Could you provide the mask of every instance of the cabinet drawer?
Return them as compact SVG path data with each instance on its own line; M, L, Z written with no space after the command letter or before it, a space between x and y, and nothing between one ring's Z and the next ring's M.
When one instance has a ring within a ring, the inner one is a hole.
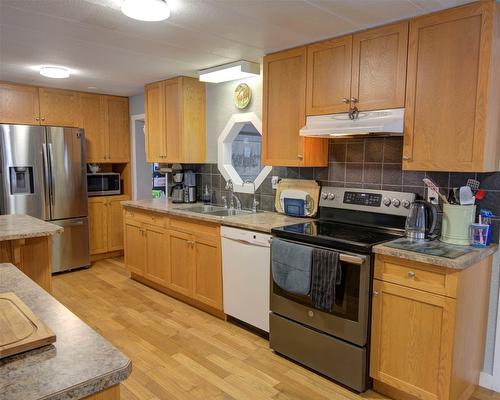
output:
M125 220L131 220L165 228L168 227L168 218L161 214L144 211L140 211L136 209L125 208Z
M397 284L404 286L422 290L428 292L455 298L457 287L457 277L456 272L431 265L402 259L395 257L385 256L377 254L376 259L374 275L376 279Z
M206 235L219 236L220 232L220 226L217 224L207 222L195 221L186 219L172 218L170 221L170 228L179 231L187 233L204 238Z

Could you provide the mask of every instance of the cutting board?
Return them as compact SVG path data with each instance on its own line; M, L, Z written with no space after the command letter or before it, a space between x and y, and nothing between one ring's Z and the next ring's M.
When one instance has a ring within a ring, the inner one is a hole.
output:
M318 203L320 191L320 185L316 181L312 180L288 179L282 179L278 184L275 200L275 208L278 213L284 213L281 203L280 196L281 198L281 192L287 189L291 189L303 191L307 193L312 202L312 208L310 216L315 216L317 212L318 207Z
M9 356L30 350L50 344L56 341L56 336L46 325L37 318L34 314L14 293L8 292L4 293L0 293L0 359Z

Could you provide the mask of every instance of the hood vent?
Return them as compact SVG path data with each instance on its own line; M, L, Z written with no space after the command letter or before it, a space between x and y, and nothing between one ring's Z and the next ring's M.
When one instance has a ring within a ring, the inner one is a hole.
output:
M393 109L359 112L357 119L350 119L349 113L314 116L308 116L306 119L306 126L300 129L300 135L308 137L328 137L332 138L339 137L349 137L365 135L376 136L402 136L403 130L404 108Z

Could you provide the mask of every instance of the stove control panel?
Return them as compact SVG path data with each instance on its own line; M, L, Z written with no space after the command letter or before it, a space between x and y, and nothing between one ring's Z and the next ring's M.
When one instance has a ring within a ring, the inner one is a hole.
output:
M408 215L409 208L411 204L415 199L415 193L389 191L379 190L350 188L322 187L319 206L322 207L327 207L379 213L404 216Z

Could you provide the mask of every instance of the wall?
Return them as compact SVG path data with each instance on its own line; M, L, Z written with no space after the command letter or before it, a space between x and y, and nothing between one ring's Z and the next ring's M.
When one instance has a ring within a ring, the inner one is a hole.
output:
M129 113L131 116L144 114L145 110L144 97L144 93L129 97Z

